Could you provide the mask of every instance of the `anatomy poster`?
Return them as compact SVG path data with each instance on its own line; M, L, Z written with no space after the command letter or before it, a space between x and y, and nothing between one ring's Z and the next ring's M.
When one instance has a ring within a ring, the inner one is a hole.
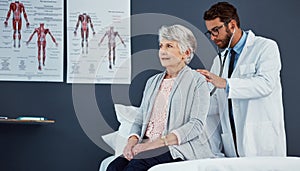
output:
M7 81L35 81L58 82L63 82L63 1L59 0L26 0L20 1L4 0L0 0L0 80Z
M68 50L68 57L67 80L68 83L121 84L129 84L131 80L131 61L130 26L130 0L87 0L83 1L79 0L70 0L67 2L68 8L67 14Z

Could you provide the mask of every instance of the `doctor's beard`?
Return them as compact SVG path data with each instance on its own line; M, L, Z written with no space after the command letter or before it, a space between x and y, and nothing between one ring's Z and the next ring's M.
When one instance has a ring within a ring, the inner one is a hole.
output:
M214 42L216 43L216 44L220 49L224 49L227 48L230 41L230 39L233 34L227 27L226 29L226 33L227 33L224 39L223 40L217 39L216 38ZM222 43L218 45L216 42L220 42Z

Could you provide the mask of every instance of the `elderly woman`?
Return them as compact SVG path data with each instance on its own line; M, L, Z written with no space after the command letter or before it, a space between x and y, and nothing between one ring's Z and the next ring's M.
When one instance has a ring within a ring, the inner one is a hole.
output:
M139 112L131 129L132 135L128 138L128 142L123 151L123 155L117 158L109 165L107 170L111 171L120 170L147 170L151 167L158 164L186 160L204 158L209 158L214 156L211 151L208 139L204 128L208 112L210 99L208 86L204 76L191 69L187 64L191 61L197 45L196 40L192 32L182 25L174 25L170 26L162 26L159 31L159 58L162 65L166 70L150 78L147 82Z

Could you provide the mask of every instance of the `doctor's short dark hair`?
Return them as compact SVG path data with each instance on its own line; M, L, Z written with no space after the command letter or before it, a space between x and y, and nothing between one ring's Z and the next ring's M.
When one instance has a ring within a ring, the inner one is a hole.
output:
M239 17L237 13L237 9L232 5L227 2L219 2L209 7L211 8L206 11L205 12L203 18L205 20L213 20L217 18L220 18L220 21L225 23L229 23L231 20L235 20L237 24L237 25L240 29L240 22Z

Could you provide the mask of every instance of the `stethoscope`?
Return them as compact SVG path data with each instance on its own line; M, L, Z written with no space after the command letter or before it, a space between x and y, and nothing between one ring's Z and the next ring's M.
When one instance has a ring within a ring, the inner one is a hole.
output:
M234 35L236 30L235 31L235 27L234 30L231 36L230 40L226 49L225 50L223 60L222 59L221 51L220 50L218 46L217 45L217 50L220 63L220 68L219 75L217 76L221 77L222 76L224 67L225 61L228 55L229 49L230 46ZM210 93L210 96L212 96L215 92L217 88L218 87L214 87Z

